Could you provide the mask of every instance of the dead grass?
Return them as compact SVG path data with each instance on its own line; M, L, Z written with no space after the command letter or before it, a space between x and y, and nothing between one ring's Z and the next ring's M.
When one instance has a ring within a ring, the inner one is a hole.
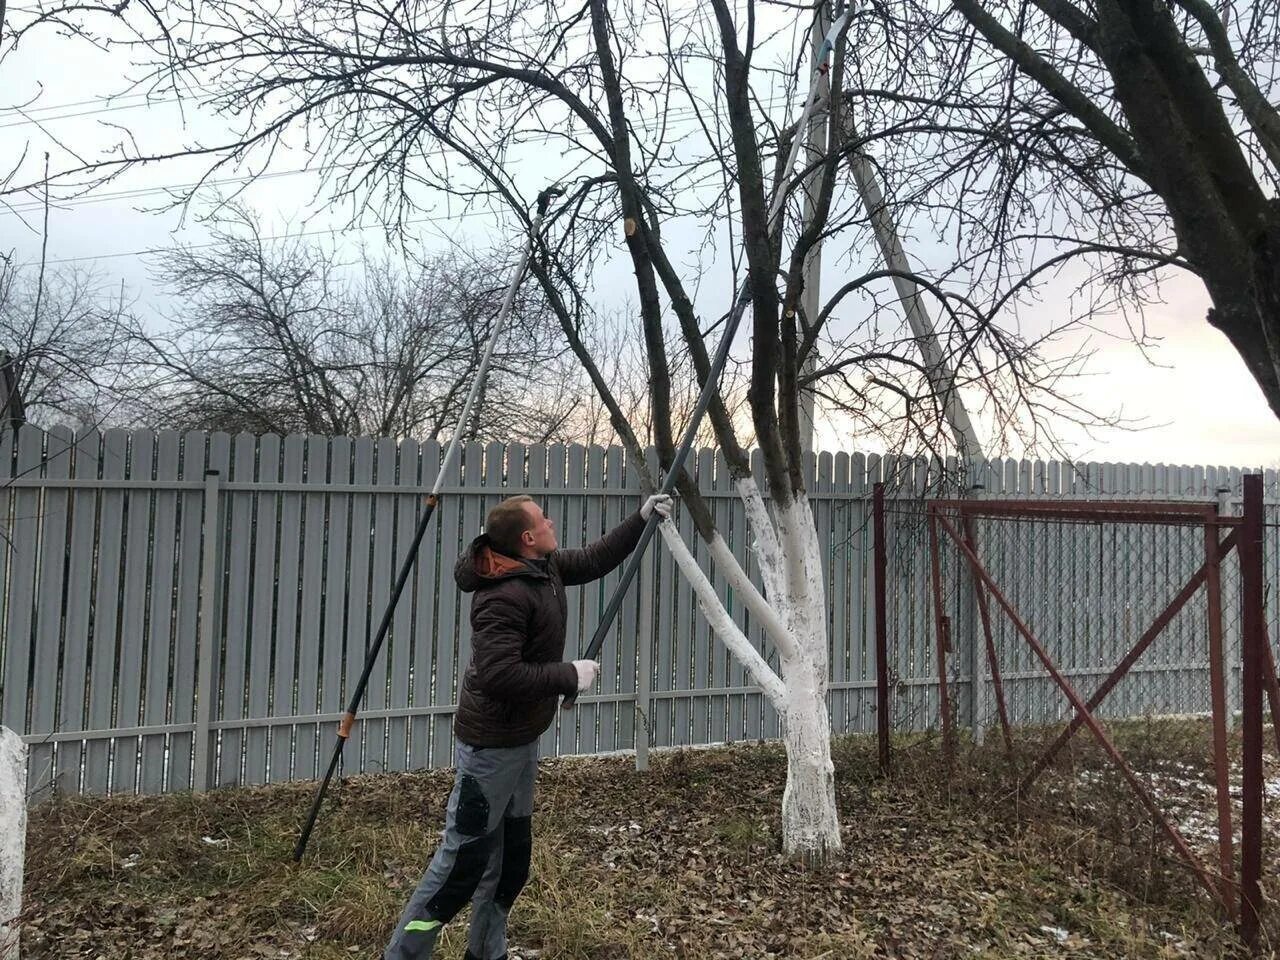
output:
M981 749L963 745L949 783L934 739L901 740L893 779L876 775L873 742L847 737L834 745L845 851L820 871L805 871L781 856L777 816L786 764L780 747L764 744L656 755L651 772L637 775L629 758L543 761L537 802L533 877L513 914L513 942L542 949L545 960L742 957L848 958L1053 957L1143 958L1231 956L1236 947L1229 931L1097 752L1081 743L1028 798L1010 792L1030 747L1009 759L997 739ZM220 791L209 796L58 801L34 810L30 831L25 958L373 958L433 849L451 779L450 771L352 778L331 794L304 865L295 868L289 856L312 785ZM1200 724L1129 724L1119 732L1128 754L1144 771L1207 771L1207 752ZM443 940L442 960L461 957L465 924L456 922ZM1280 890L1280 868L1270 856L1268 888Z

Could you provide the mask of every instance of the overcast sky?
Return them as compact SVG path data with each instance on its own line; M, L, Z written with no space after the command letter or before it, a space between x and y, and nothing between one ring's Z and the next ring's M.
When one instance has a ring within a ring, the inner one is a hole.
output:
M1092 437L1067 430L1073 453L1080 459L1280 466L1280 425L1268 410L1259 390L1226 340L1206 324L1207 299L1201 285L1191 277L1178 277L1165 284L1165 303L1147 312L1147 328L1160 345L1145 357L1117 330L1089 335L1095 355L1077 391L1086 391L1095 410L1121 413L1141 429L1109 430ZM144 144L173 146L217 133L218 122L172 104L145 105L140 97L104 102L103 93L117 88L127 63L77 46L73 63L66 56L68 41L45 32L5 63L0 83L0 132L6 168L26 144L29 149L28 174L48 149L55 169L75 152L88 157L119 139L118 125L126 126ZM94 268L103 279L128 286L145 315L158 316L164 295L152 285L143 251L208 240L207 230L191 216L152 211L166 200L157 187L188 184L205 172L200 162L185 160L131 173L50 214L48 248L51 262ZM261 214L268 234L307 232L349 254L361 242L380 249L385 243L374 222L358 230L345 229L351 210L334 211L315 202L316 176L305 171L307 156L298 150L275 159L268 178L246 188L242 198ZM443 199L410 228L421 247L442 250L459 241L478 250L491 246L514 249L515 239L502 233L493 217L473 212L462 216ZM39 203L19 205L23 216L0 212L0 250L14 250L18 263L37 261L41 242ZM731 296L723 251L716 251L719 267L704 265L698 307L710 315L724 310ZM819 425L819 448L853 450L860 444L839 422ZM597 278L597 297L631 285L610 283L612 270L626 273L621 263ZM218 173L222 192L240 189L245 170ZM824 270L824 287L835 282L839 267ZM1060 308L1048 301L1042 306L1050 320ZM908 253L927 260L929 252L908 247ZM12 108L30 102L24 114Z

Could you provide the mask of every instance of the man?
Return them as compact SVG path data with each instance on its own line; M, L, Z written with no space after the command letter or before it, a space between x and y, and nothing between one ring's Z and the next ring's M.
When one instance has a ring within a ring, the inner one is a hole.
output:
M559 550L554 526L530 496L516 496L496 505L486 516L485 533L473 542L454 570L459 589L471 593L472 655L463 679L454 727L457 742L455 784L449 799L443 839L401 918L384 953L384 960L424 960L431 956L442 926L452 920L469 898L472 903L466 960L505 960L507 914L528 877L531 848L531 818L538 738L552 723L560 696L588 690L596 680L600 664L589 660L562 662L566 633L565 586L581 584L600 578L619 565L634 548L650 515L656 510L663 519L671 514L671 497L660 495L648 498L639 511L601 539L580 550Z

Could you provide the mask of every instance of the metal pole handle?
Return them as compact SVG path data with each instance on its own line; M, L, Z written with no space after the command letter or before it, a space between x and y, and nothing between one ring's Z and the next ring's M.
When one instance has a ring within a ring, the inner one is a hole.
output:
M681 442L662 484L660 493L671 494L695 441L700 424L715 394L739 325L750 299L749 277L744 277L694 410L684 432ZM624 596L640 567L645 549L651 540L659 522L656 511L650 517L586 649L585 659L595 659L622 605ZM799 122L799 128L804 127L816 102L818 87L826 71L826 56L833 48L850 14L846 8L831 26L820 49L812 83ZM769 217L769 228L771 233L785 206L786 192L781 179L774 185ZM794 166L803 138L793 137L787 164L783 169L789 173ZM562 700L562 709L570 709L576 702L579 693L573 692Z
M565 192L557 186L542 190L537 199L537 214L531 226L530 239L509 283L502 305L450 444L447 449L427 504L418 522L414 538L401 566L391 594L348 706L339 724L335 746L325 775L318 787L293 853L294 862L301 862L330 782L339 763L345 743L351 732L373 668L387 636L400 596L415 566L420 545L438 502L440 490L449 467L457 451L482 383L487 374L495 347L514 302L515 295L532 256L540 228L552 198Z

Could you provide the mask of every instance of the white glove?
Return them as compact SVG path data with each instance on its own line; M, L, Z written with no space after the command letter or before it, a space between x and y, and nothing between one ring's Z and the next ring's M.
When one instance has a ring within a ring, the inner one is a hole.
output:
M671 516L673 501L671 496L663 494L658 494L648 498L640 508L640 517L647 522L652 513L656 510L661 519L667 519Z
M592 660L574 660L572 664L577 674L578 684L577 689L579 693L586 691L595 683L600 669L599 662Z

